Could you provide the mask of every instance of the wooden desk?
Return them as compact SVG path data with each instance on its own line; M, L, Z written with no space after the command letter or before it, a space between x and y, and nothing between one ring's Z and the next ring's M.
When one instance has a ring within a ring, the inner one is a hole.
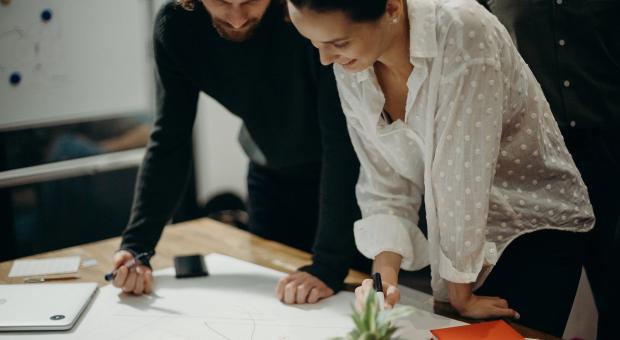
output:
M266 240L236 228L208 219L200 219L166 227L156 250L157 254L151 261L154 270L173 266L173 257L179 255L219 253L284 272L293 272L298 268L311 262L310 254L275 242ZM97 265L80 269L78 274L81 278L70 282L97 282L101 287L109 283L104 280L104 274L110 271L112 267L112 254L117 250L120 243L119 237L106 240L27 257L34 259L76 255L81 256L82 260L89 259L96 259ZM23 278L7 278L12 264L12 260L0 263L0 284L23 283ZM347 289L351 290L361 282L368 275L355 271L350 271L346 279ZM551 336L517 325L513 325L523 336L541 339L557 339ZM456 319L462 319L447 308L439 308L438 313Z

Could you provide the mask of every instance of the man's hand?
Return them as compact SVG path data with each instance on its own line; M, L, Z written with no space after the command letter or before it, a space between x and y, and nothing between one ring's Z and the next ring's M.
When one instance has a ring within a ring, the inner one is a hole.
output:
M508 306L508 302L504 299L498 297L480 296L473 294L470 283L457 283L449 282L448 285L449 296L451 305L458 311L461 316L476 319L483 319L507 317L519 319L519 314Z
M134 269L130 270L124 264L133 259L133 255L129 252L125 250L120 250L114 254L113 261L114 269L117 270L113 283L114 287L122 288L123 292L138 295L151 293L153 289L153 278L151 269L147 266L141 265L136 266Z
M313 304L322 299L332 296L335 292L322 281L316 277L306 272L295 272L280 279L276 288L276 295L278 299L288 304L303 304L308 303Z

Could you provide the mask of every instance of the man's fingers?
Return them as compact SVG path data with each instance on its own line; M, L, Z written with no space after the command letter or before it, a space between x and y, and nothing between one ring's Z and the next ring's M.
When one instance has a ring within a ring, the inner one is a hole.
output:
M115 269L120 267L121 266L126 262L132 259L133 259L133 255L129 252L125 250L121 250L121 251L116 252L113 257L113 264Z
M284 301L285 289L286 285L291 282L297 280L302 272L294 272L279 279L278 283L276 286L276 296L279 300Z
M334 294L333 290L327 286L319 279L311 274L304 272L296 272L279 279L275 292L278 299L287 304L296 304L315 303L321 299L330 296Z
M152 293L153 289L153 281L154 281L151 270L149 268L144 274L144 292L145 294L149 294Z
M276 297L283 302L285 290L285 286L289 283L291 279L290 274L279 279L278 283L276 287Z
M290 282L285 285L284 296L284 302L288 304L291 304L295 303L296 297L296 292L298 283L297 281L294 281Z
M317 302L318 302L319 299L323 297L328 297L326 296L322 296L321 292L320 292L319 288L315 287L313 287L310 291L309 295L308 296L308 303L313 304Z
M335 292L329 287L325 285L321 287L321 286L318 287L319 291L319 298L321 299L329 297L335 294Z
M123 287L127 278L128 271L127 267L123 266L121 266L117 271L113 281L114 286L119 288Z
M123 286L123 290L125 293L129 293L132 292L135 286L137 275L135 272L129 272L129 273L126 280L124 285Z
M308 294L309 296L310 290L314 287L312 287L307 283L302 283L297 286L296 291L296 303L301 304L305 304L307 300Z
M144 287L144 282L145 278L143 274L139 273L136 276L136 282L135 286L133 290L133 294L137 295L141 295L143 293Z

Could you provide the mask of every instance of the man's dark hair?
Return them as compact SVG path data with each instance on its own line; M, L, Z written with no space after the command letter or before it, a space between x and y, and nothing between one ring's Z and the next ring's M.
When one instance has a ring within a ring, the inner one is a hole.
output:
M317 12L337 11L341 11L347 15L351 20L359 22L368 21L374 21L380 18L385 12L386 4L387 0L289 0L296 8L300 9L307 8Z
M199 0L176 0L176 4L186 10L191 11L195 9L195 6L198 1L199 3Z

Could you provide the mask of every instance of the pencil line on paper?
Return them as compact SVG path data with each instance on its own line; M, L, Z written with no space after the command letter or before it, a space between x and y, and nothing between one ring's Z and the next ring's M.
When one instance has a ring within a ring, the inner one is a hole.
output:
M251 311L245 310L246 312L249 316L252 321L252 330L250 340L253 340L254 338L255 331L256 327L256 321L253 316L250 312Z
M217 334L223 338L227 340L232 340L216 330L209 325L206 320L204 321L203 321L206 327L210 329L213 332Z

